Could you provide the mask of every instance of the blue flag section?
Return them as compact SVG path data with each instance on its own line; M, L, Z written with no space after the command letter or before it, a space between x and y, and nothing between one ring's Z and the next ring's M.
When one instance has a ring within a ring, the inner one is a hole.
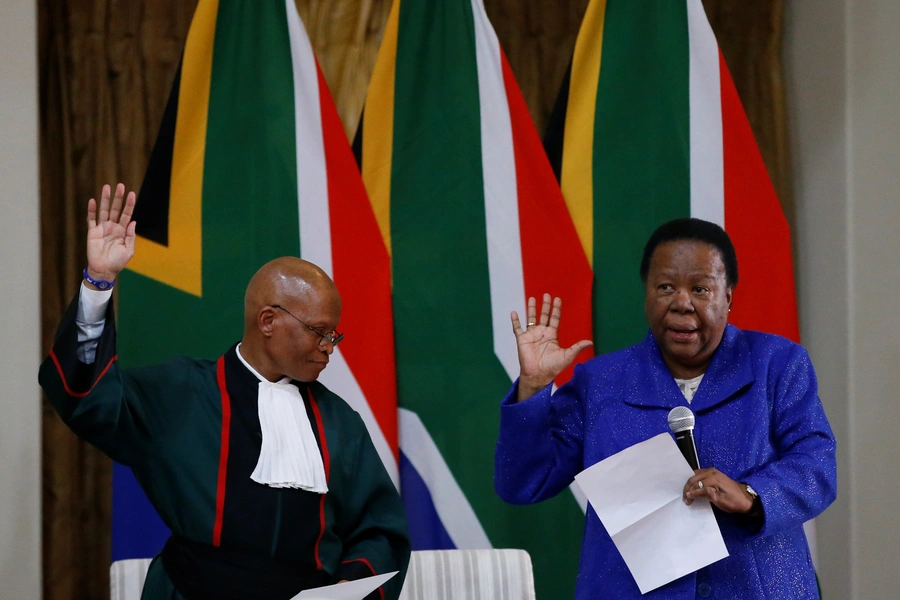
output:
M401 450L399 463L402 495L404 506L406 510L411 541L413 550L448 549L457 548L443 524L435 506L435 502L427 485Z
M112 522L112 563L124 560L149 558L155 556L161 549L170 534L169 528L164 524L140 487L131 469L118 463L113 464Z

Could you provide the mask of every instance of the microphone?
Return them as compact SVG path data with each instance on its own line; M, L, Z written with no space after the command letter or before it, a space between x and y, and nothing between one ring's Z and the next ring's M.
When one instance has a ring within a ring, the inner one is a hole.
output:
M676 443L691 468L695 470L699 469L699 461L693 435L695 420L694 414L687 407L679 406L671 410L668 414L668 424L674 435Z

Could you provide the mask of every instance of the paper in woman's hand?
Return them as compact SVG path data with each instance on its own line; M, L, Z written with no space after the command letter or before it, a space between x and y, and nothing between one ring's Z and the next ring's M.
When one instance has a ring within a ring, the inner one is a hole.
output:
M664 433L633 446L590 467L575 477L626 563L641 592L645 593L728 556L728 552L709 502L704 499L696 499L690 507L682 502L683 486L693 473L670 435Z

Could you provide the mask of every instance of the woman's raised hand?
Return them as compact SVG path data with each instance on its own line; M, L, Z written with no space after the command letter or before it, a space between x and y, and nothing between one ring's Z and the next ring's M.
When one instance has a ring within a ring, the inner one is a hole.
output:
M520 368L518 400L520 401L530 397L548 385L564 370L572 363L580 352L593 344L588 340L582 340L567 348L561 347L558 342L558 331L561 314L561 299L557 297L552 300L550 294L544 294L539 317L536 311L536 301L534 297L528 298L526 328L522 327L516 310L511 313L512 326L516 338Z

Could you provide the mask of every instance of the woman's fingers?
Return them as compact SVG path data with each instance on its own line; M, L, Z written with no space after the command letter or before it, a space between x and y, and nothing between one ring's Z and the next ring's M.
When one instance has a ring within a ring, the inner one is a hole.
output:
M582 340L577 342L567 349L565 350L566 356L566 362L567 366L584 350L589 347L594 343L589 340Z
M510 315L513 331L517 338L524 333L524 331L520 323L518 314L516 311L512 311Z
M553 301L548 324L551 328L558 329L560 321L561 315L561 298L557 297Z
M550 316L551 308L551 298L550 294L546 293L543 296L540 319L540 325L544 326L548 325Z

